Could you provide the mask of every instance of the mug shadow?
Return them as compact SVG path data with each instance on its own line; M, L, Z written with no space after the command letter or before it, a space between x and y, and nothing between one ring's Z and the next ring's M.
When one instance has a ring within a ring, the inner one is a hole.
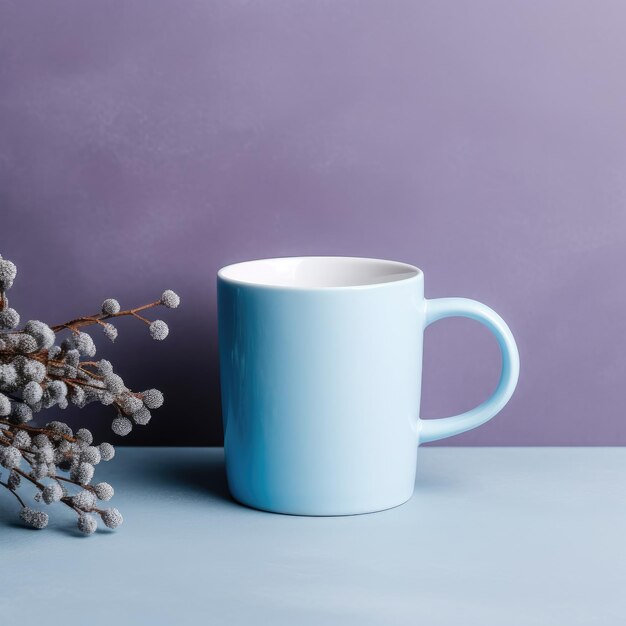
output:
M457 476L447 476L440 471L436 472L418 468L414 489L415 495L433 493L447 493L462 490L463 486L463 482L461 478Z
M177 492L210 497L226 503L236 505L228 489L223 455L207 455L206 448L198 449L182 448L183 453L172 459L170 463L164 464L158 459L153 460L149 457L142 460L141 473L137 478L143 484L150 483L165 487L176 488Z

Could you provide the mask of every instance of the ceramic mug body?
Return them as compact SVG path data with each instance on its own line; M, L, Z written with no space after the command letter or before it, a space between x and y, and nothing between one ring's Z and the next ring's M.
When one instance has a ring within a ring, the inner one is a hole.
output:
M506 402L514 389L519 366L514 341L502 319L481 304L461 299L444 299L474 304L490 313L489 321L467 312L430 309L424 297L424 273L412 266L398 262L342 257L298 257L245 262L223 268L218 274L218 298L220 365L227 478L232 497L249 506L275 512L309 515L340 515L372 512L396 506L411 498L414 486L418 443L461 432L491 418ZM493 322L505 359L500 384L493 397L471 414L423 422L419 419L423 333L428 323L447 315L473 316L489 326Z

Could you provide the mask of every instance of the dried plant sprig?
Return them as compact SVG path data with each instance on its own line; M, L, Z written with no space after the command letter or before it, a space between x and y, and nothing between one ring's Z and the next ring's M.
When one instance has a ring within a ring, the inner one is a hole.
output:
M95 513L100 516L105 525L112 528L119 526L123 520L117 509L108 509L97 507L97 500L108 501L114 494L113 488L106 482L92 484L94 466L115 456L111 444L103 444L99 447L92 446L92 435L87 429L81 429L74 435L70 427L61 422L52 422L41 428L13 424L7 420L0 418L0 465L9 471L6 481L0 480L0 484L11 492L22 506L20 516L28 526L39 529L47 527L49 514L26 505L17 490L24 481L31 483L36 489L35 500L47 504L61 502L76 512L78 516L78 528L89 535L97 529L97 521L91 516L95 523L87 525L81 522L84 516Z
M22 329L16 329L20 322L19 314L9 306L6 291L12 286L17 274L16 265L0 257L0 465L9 471L6 480L0 480L0 484L11 492L22 506L21 517L26 524L35 528L44 528L48 522L47 514L28 507L17 491L23 479L35 486L37 493L35 498L48 504L59 501L71 507L78 515L78 528L89 535L97 528L96 512L107 527L114 528L123 523L118 509L100 509L95 506L96 499L107 500L113 495L113 488L105 482L91 486L96 464L113 459L114 449L108 442L93 447L91 431L81 428L74 436L69 426L61 422L51 422L41 429L28 424L40 410L54 408L65 409L70 402L81 408L92 402L114 407L115 411L112 428L115 434L123 436L131 432L133 424L144 425L151 420L151 411L163 405L163 395L157 388L135 393L129 389L108 360L93 360L97 349L91 336L81 328L98 325L112 342L117 338L117 328L107 320L124 316L134 317L146 324L152 337L157 340L165 339L170 330L163 320L149 320L141 313L158 306L177 308L181 299L171 290L164 291L160 299L138 307L122 310L118 301L111 298L104 300L99 313L75 318L65 323L51 326L37 320L29 320ZM80 487L80 491L72 495L67 491L70 484ZM57 337L64 332L68 335L57 345Z

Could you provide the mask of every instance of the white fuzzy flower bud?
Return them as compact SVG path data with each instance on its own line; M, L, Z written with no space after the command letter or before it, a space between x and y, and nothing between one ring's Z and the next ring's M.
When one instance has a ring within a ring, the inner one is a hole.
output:
M129 393L124 395L120 400L120 403L124 411L128 414L132 414L142 409L144 405L141 399Z
M37 450L35 456L37 460L40 464L44 464L47 465L53 462L54 458L54 452L52 446L47 446Z
M143 392L142 397L144 403L147 408L152 409L156 409L162 406L164 399L162 392L157 389L149 389Z
M107 374L104 379L104 383L107 389L114 394L122 393L125 389L124 382L120 376L116 374Z
M11 403L8 397L0 392L0 417L5 417L9 415L11 411Z
M28 432L19 429L14 438L13 444L17 447L22 448L26 448L30 446L32 442L31 438Z
M83 485L89 484L94 474L94 467L90 464L85 462L81 462L72 469L70 475L72 479Z
M113 325L109 323L105 323L103 327L104 332L106 336L110 341L114 342L118 336L118 332L117 328Z
M47 389L53 398L63 398L67 396L68 390L66 383L62 381L58 380L54 380L47 384L46 390Z
M23 507L20 513L20 516L25 523L29 526L38 529L42 529L46 527L48 523L48 515L44 512L35 510L29 507Z
M2 259L0 262L0 290L6 290L11 288L14 280L17 274L17 269L14 263L10 262L12 261Z
M149 331L152 338L159 341L163 340L167 337L169 333L169 329L167 325L164 321L160 320L154 320L149 326Z
M81 452L87 448L88 444L81 440L77 440L71 443L71 451L75 456L76 463L80 460L80 456Z
M49 326L43 322L35 320L29 320L24 327L24 332L33 337L36 341L39 349L48 349L53 346L56 338L55 334Z
M33 439L33 444L39 448L50 447L51 445L50 439L44 434L36 434Z
M107 406L113 404L115 400L115 396L111 393L107 391L106 391L99 393L98 399L101 403L102 405Z
M83 514L79 516L77 524L80 531L88 535L92 534L96 531L97 527L97 522L96 518L92 515L87 514Z
M75 437L80 440L84 442L88 445L91 445L93 442L93 437L92 432L85 428L81 428L76 432Z
M83 388L78 386L72 386L70 393L70 401L77 406L82 408L86 403L86 396L85 392Z
M32 336L28 334L21 334L13 336L17 339L16 350L24 354L30 354L38 351L39 347L36 339Z
M116 314L120 312L120 304L116 299L110 298L103 301L102 307L102 313L109 315Z
M46 376L46 368L44 364L36 360L23 357L19 357L14 360L18 362L18 368L22 377L27 381L34 381L40 383L43 381Z
M169 308L173 308L173 309L178 307L180 303L180 298L173 290L167 290L162 293L161 299L161 304Z
M37 480L40 480L48 476L48 467L46 463L39 463L34 465L31 472L30 471L30 476ZM41 500L41 494L37 493L35 497L37 501Z
M30 405L34 405L38 403L42 398L43 394L43 390L40 384L35 381L30 381L23 387L22 392L22 397L25 402Z
M82 355L90 357L94 356L96 352L96 347L91 336L87 333L83 332L73 333L71 340L74 346L79 352Z
M0 449L0 465L8 469L12 469L19 466L22 458L21 452L16 448L12 446L3 447L3 445Z
M108 461L112 459L115 455L115 449L110 443L104 442L98 446L101 456L101 461Z
M11 413L9 418L12 423L18 424L22 424L31 421L33 417L32 410L28 405L22 402L11 402Z
M78 508L85 510L89 510L94 507L96 498L93 492L89 490L83 490L79 492L79 493L72 497L72 503Z
M18 375L16 369L12 363L6 364L0 364L0 387L9 390L13 389L17 381Z
M93 446L87 446L81 453L80 457L82 461L89 463L93 465L97 465L101 461L101 456L100 452L98 448Z
M66 396L68 391L67 386L63 381L57 380L53 380L49 382L44 391L42 400L44 407L49 408L57 403L60 408L65 408L63 405L67 406Z
M109 484L105 482L102 482L95 485L94 486L95 493L98 498L103 501L107 501L111 499L114 495L114 491L113 487Z
M108 360L102 359L98 362L97 368L100 375L105 375L113 373L113 369L112 365Z
M135 423L139 425L147 425L151 419L151 413L147 408L143 407L140 410L132 414L132 418Z
M20 339L23 335L19 333L15 333L13 334L7 334L3 336L3 340L5 345L5 350L19 350Z
M132 428L132 423L127 418L123 417L118 417L113 420L111 427L114 433L120 436L126 436L131 432Z
M110 508L101 512L101 516L102 520L107 527L113 529L119 527L123 522L123 518L119 511L115 508Z
M10 330L18 326L20 322L20 317L16 310L12 308L6 308L0 312L0 330Z
M60 501L63 496L63 491L61 487L57 482L54 482L44 487L42 494L43 501L48 504Z
M71 349L66 352L65 357L65 364L75 369L78 365L80 360L80 352L76 349Z

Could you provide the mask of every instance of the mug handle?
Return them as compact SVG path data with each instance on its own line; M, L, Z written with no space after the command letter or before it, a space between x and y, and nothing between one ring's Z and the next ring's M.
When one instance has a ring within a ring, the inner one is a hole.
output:
M440 298L426 301L425 327L443 318L460 316L479 321L494 334L500 347L502 358L502 368L499 383L492 396L478 406L464 413L451 417L425 420L419 419L419 443L425 443L456 435L479 426L491 419L506 405L513 393L518 381L520 364L518 351L515 340L509 328L502 318L492 309L477 301L464 298Z

